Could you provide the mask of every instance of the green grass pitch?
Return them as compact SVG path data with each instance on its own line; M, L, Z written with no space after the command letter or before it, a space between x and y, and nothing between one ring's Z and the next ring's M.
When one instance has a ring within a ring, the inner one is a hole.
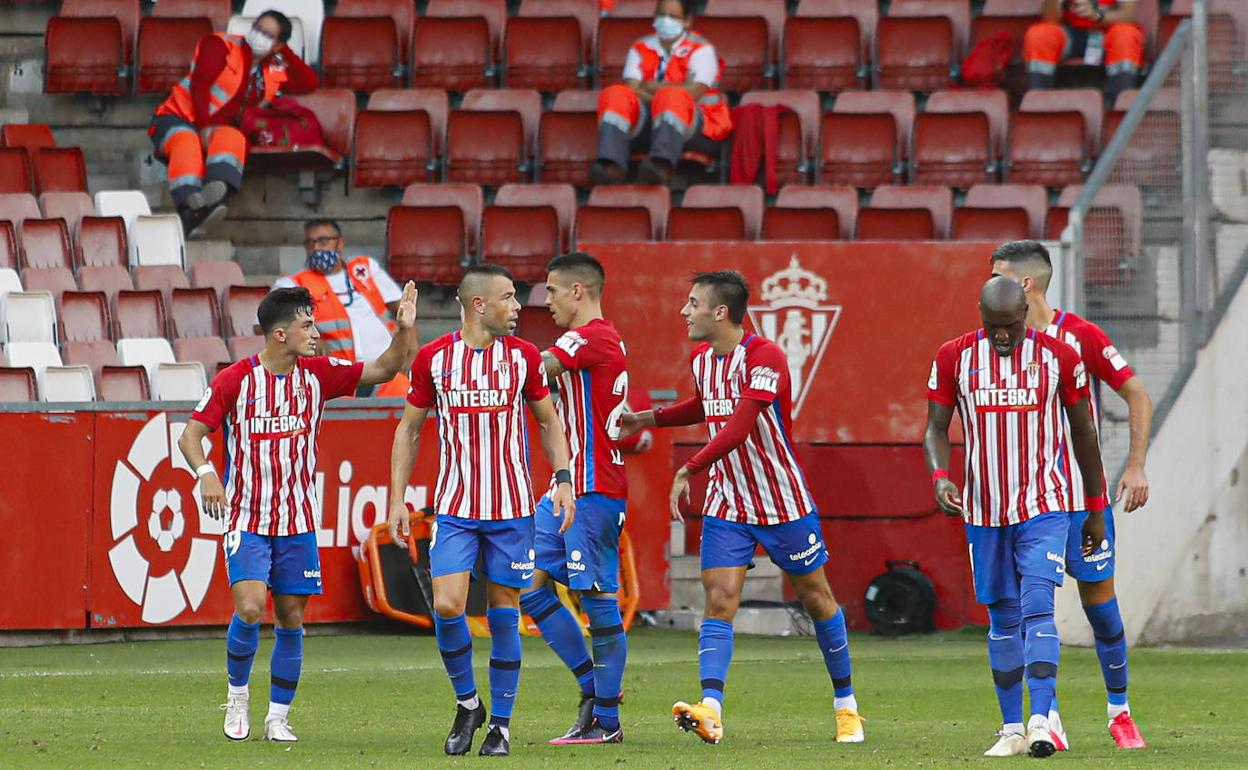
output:
M0 767L205 767L469 767L489 760L477 757L445 758L440 749L452 715L451 694L431 636L363 635L307 638L304 674L290 719L302 740L291 747L258 741L267 700L270 636L262 640L253 677L253 740L234 745L222 737L220 703L224 702L223 640L203 640L0 649ZM508 766L516 768L707 768L921 768L1035 763L1027 757L989 760L979 755L992 742L998 719L981 630L895 640L853 635L854 680L868 735L865 745L834 744L830 685L813 639L738 637L728 684L724 744L710 747L676 729L669 715L674 699L697 699L696 640L692 633L639 629L631 635L623 714L627 740L623 746L549 747L544 740L561 733L572 720L576 695L571 676L539 640L525 639L525 656ZM1149 750L1116 753L1106 731L1100 672L1092 650L1065 648L1059 684L1064 719L1074 750L1044 761L1053 766L1120 768L1248 768L1248 651L1136 649L1131 656L1132 702ZM477 683L485 691L488 641L476 640Z

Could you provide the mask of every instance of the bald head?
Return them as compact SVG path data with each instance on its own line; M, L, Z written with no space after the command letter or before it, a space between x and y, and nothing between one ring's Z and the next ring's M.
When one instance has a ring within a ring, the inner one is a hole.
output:
M1020 283L1014 279L1001 276L996 276L987 281L981 290L980 301L980 311L1005 314L1020 313L1026 314L1027 302L1024 290Z

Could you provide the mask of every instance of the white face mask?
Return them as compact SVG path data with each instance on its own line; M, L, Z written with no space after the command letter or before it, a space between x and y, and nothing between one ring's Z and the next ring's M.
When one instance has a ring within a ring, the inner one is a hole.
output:
M258 59L267 55L274 47L276 40L257 28L251 28L246 35L245 39L251 49L254 57Z
M683 23L680 19L666 15L660 15L653 21L653 26L660 40L668 41L677 39L684 31L684 27Z

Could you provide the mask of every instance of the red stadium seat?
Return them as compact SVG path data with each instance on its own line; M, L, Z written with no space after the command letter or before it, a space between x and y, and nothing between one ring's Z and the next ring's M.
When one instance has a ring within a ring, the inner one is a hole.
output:
M916 117L910 172L910 181L917 184L941 184L965 188L977 183L996 182L996 159L987 116L981 112L961 112L941 113L925 112Z
M451 112L448 123L448 147L446 161L446 180L491 185L526 181L530 170L524 137L523 121L518 111L456 110Z
M725 17L760 17L765 21L768 36L767 40L770 53L769 64L774 64L777 60L787 12L786 0L707 0L703 12L706 16ZM711 41L718 48L718 42L712 37ZM695 28L700 23L695 20Z
M225 32L232 12L232 0L161 0L152 6L151 14L153 17L186 19L203 18L209 21L214 32ZM355 0L351 5L362 4L363 0Z
M35 151L32 157L32 168L39 194L51 192L87 192L87 170L82 150L77 147L63 147L59 148L46 148Z
M860 32L857 20L850 17L823 18L794 16L789 18L785 26L780 71L781 85L786 88L799 88L830 92L863 88L867 86L868 64L860 44Z
M320 89L311 93L291 96L296 102L315 113L321 125L324 142L320 144L297 145L290 147L251 147L248 152L248 165L282 172L309 171L326 173L344 169L353 150L353 132L357 109L354 92L346 89Z
M763 188L753 185L693 185L687 189L682 204L684 208L716 208L728 206L734 206L741 209L746 240L757 240L760 236L764 204Z
M180 362L198 362L202 364L205 372L209 378L223 365L227 365L233 361L223 339L217 336L195 336L173 339L172 344L176 360Z
M26 219L19 228L23 265L27 267L49 267L68 268L72 266L70 237L68 227L63 219Z
M785 208L776 206L766 209L763 222L762 241L819 241L836 240L841 237L841 226L836 210L831 208Z
M982 208L1015 207L1023 209L1027 213L1029 238L1039 239L1044 237L1044 225L1048 207L1048 197L1045 188L1039 185L1024 185L1007 184L1003 185L975 185L968 190L963 204L964 208Z
M221 334L221 322L216 291L212 288L173 288L171 292L170 312L172 320L172 331L175 337L212 337Z
M463 220L465 231L464 243L466 253L476 253L478 247L481 218L484 205L484 198L481 188L474 184L414 184L406 187L401 203L404 206L427 207L458 206L463 213Z
M611 185L592 188L587 204L595 206L619 208L644 207L649 212L652 229L651 240L662 240L667 229L668 219L671 206L671 194L668 188L660 186L634 185Z
M1030 224L1027 211L1019 207L981 208L959 207L954 212L951 240L1000 242L1030 238Z
M170 308L171 294L174 289L190 289L189 278L179 265L140 265L133 268L133 276L136 289L145 291L151 290L160 292L166 308Z
M448 18L425 16L416 21L411 57L411 84L415 87L461 91L488 86L494 82L494 62L489 27L485 19L480 17Z
M235 285L227 288L223 307L227 323L228 331L231 336L252 334L257 322L257 312L259 304L269 292L268 287Z
M914 94L903 91L848 91L838 95L832 112L839 113L864 114L889 113L894 117L897 128L897 139L903 151L909 146L916 110Z
M48 21L45 36L45 93L63 93L86 92L101 95L122 95L127 89L127 71L133 59L140 16L139 0L64 0L58 15Z
M693 29L712 43L722 63L719 86L723 91L741 92L771 88L774 80L774 69L771 65L775 58L769 50L769 30L766 22L761 16L743 17L724 17L702 16L696 20Z
M16 234L16 229L11 221L5 220L0 220L0 269L18 270L19 247Z
M799 0L794 16L799 18L814 17L832 18L837 17L847 17L855 19L858 24L863 62L870 58L872 45L874 40L879 16L878 4L859 0Z
M589 61L592 56L598 25L602 10L599 0L520 0L518 17L537 18L564 18L571 17L577 21L584 61Z
M776 173L781 184L806 181L813 166L814 155L819 143L821 120L819 95L814 91L790 89L773 91L753 91L743 95L740 104L780 105L788 108L792 112L780 114L776 152Z
M1027 91L1022 100L1019 111L1025 113L1041 113L1058 114L1076 111L1082 116L1084 124L1084 152L1088 158L1095 157L1099 151L1099 145L1104 107L1104 95L1098 89L1040 89Z
M259 354L265 348L265 337L258 335L240 335L233 337L229 340L228 347L231 359L237 361Z
M355 154L352 166L352 186L359 187L403 186L418 181L435 181L438 167L434 144L434 133L429 114L423 111L377 111L369 109L357 114L355 129Z
M417 21L417 27L424 19L449 17L464 18L478 17L485 21L488 40L492 54L490 60L497 61L508 13L506 0L428 0L425 11L425 16ZM419 42L414 44L414 53L418 53Z
M504 84L510 88L528 88L551 91L584 87L588 81L588 69L583 67L583 48L580 25L575 18L568 16L550 18L518 16L507 20L504 50Z
M329 88L345 88L367 92L401 85L403 72L399 52L398 33L392 19L385 17L352 17L336 15L325 19L321 32L320 60L322 75L321 86Z
M898 140L898 127L894 116L885 112L860 114L832 112L823 115L821 123L821 135L825 139L821 142L817 178L823 183L867 188L900 181L905 170L903 149Z
M564 182L580 186L588 186L588 167L597 158L598 142L598 125L596 112L568 112L552 111L542 113L539 128L536 167L538 179L543 182Z
M559 92L554 98L551 111L572 113L583 112L596 113L600 91L585 89L572 89Z
M63 0L58 15L63 18L111 18L117 20L121 30L123 49L123 61L127 64L133 63L133 55L137 42L138 28L142 16L139 0Z
M85 216L80 220L75 248L75 261L78 266L116 266L124 268L128 263L128 248L125 221L122 217L107 217Z
M39 400L36 385L36 375L34 369L27 367L14 367L0 366L0 402L13 403L35 402Z
M599 24L595 78L599 87L620 81L627 54L636 41L653 33L653 3L648 16L640 18L609 16L602 19Z
M985 0L982 10L982 14L1000 16L1032 16L1036 14L1036 5L1034 0Z
M133 290L134 286L130 274L124 267L117 265L92 265L88 264L80 267L78 271L78 285L84 291L99 291L104 292L111 302L121 291Z
M91 341L77 341L69 340L65 341L62 347L62 360L66 366L86 365L91 369L98 388L102 369L106 366L119 366L120 362L113 342L105 338Z
M954 35L952 25L946 17L936 16L901 18L890 16L881 20L877 29L876 58L874 69L874 88L914 91L932 91L947 87L951 79L951 69L956 60L954 56Z
M427 281L437 285L453 286L458 284L463 274L463 266L468 252L465 246L465 219L463 210L459 206L446 205L425 207L407 206L390 207L387 219L387 248L389 272L397 280Z
M932 240L936 238L930 211L924 208L889 209L863 208L859 213L856 228L856 240L884 240L891 241Z
M73 274L68 267L28 267L21 270L21 281L26 291L47 291L53 295L54 300L58 302L65 292L71 292L77 289Z
M387 18L391 21L396 32L398 58L400 65L406 65L410 59L410 48L416 15L416 9L413 0L350 0L346 2L339 2L335 7L334 16L341 18ZM324 63L324 50L322 46L322 66Z
M461 101L461 109L466 110L493 111L509 111L518 113L522 120L525 148L528 155L532 156L535 145L542 109L542 101L540 93L535 89L476 89L465 93Z
M1181 137L1179 93L1172 89L1165 89L1156 94L1111 173L1111 182L1141 185L1163 185L1178 186L1180 178L1181 161L1180 144L1177 138ZM1118 94L1114 111L1106 114L1103 126L1102 146L1107 145L1138 94L1137 90L1131 89Z
M101 401L112 402L150 401L150 391L146 371L143 366L103 366L100 371L97 395Z
M151 16L142 19L139 29L136 69L136 93L141 94L162 94L189 73L196 48L202 38L213 33L212 22L207 18L175 18Z
M223 303L226 291L231 286L245 284L245 279L241 268L237 262L226 260L205 260L195 262L190 265L191 286L197 288L212 288L216 294L219 303Z
M596 242L614 242L647 241L653 240L653 229L649 210L643 206L619 207L584 205L576 209L575 238L578 249L583 243Z
M898 186L889 185L876 188L872 194L870 206L877 209L898 209L925 208L930 212L936 238L947 238L950 231L953 207L953 197L949 188L940 186ZM858 238L864 237L859 233Z
M1010 183L1058 186L1081 182L1091 167L1091 159L1085 154L1084 121L1081 113L1070 111L1041 113L1033 112L1015 112L1011 119L1004 179Z
M40 207L45 218L59 218L66 221L71 237L77 234L82 217L94 216L94 205L90 196L85 193L75 192L51 192L40 196L39 201Z
M858 191L850 186L824 185L787 185L780 190L774 206L791 209L797 208L832 209L837 213L840 226L839 238L851 239L859 208Z
M556 212L560 236L560 252L566 252L570 250L572 231L577 205L576 190L569 184L507 184L499 188L494 199L494 206L551 206Z
M1128 230L1126 239L1121 252L1131 257L1139 255L1142 251L1143 198L1139 189L1132 185L1108 184L1103 186L1097 191L1093 201L1093 208L1113 208L1120 212ZM1072 207L1082 191L1082 185L1071 185L1062 189L1058 199L1058 207ZM1088 227L1085 223L1085 233Z
M959 54L966 49L970 20L970 0L892 0L889 6L888 15L893 18L906 17L927 17L942 16L948 19L952 26L955 50Z
M444 152L449 102L447 93L441 89L412 89L382 89L375 91L370 95L367 105L368 111L421 111L427 113L432 131L433 149L434 156L439 156Z
M603 2L602 7L611 17L652 19L654 15L655 4L649 0L612 0L608 6L608 2Z
M114 302L115 339L134 338L166 337L168 328L165 306L161 292L157 290L123 291L118 292Z
M703 207L696 208L682 207L673 208L669 214L667 240L672 241L734 241L747 240L743 213L740 208L733 206L724 206L715 208Z
M1219 90L1232 90L1238 81L1242 83L1243 67L1248 61L1248 6L1238 0L1213 0L1209 5L1208 15L1207 54L1210 86ZM1174 0L1167 15L1160 20L1156 50L1163 51L1176 28L1192 11L1192 0Z
M41 215L36 198L27 192L0 194L0 220L7 220L15 224L15 229L25 219L40 219Z
M993 146L994 157L1001 157L1008 134L1009 115L1009 98L1004 90L976 90L962 89L938 91L929 95L925 108L926 113L956 113L979 112L984 114L987 119Z
M481 255L482 261L499 264L509 269L516 281L534 284L545 280L545 265L559 253L559 227L557 215L552 206L490 206L485 209L482 219L482 238Z
M30 162L29 154L26 149L18 147L0 148L0 194L31 194L35 188Z
M103 292L79 292L70 290L63 293L61 298L59 323L61 340L67 342L72 341L87 342L111 339L111 324L108 311L108 298Z
M55 147L56 143L50 128L44 124L32 124L6 123L0 129L0 147L15 148L23 148L32 153L38 149Z

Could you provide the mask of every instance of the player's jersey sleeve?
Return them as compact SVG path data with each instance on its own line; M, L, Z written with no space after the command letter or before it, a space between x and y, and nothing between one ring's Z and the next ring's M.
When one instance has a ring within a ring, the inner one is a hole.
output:
M1087 397L1089 393L1088 374L1084 363L1073 349L1063 343L1058 342L1053 346L1058 357L1059 365L1059 395L1064 405L1072 405Z
M769 404L775 401L784 388L788 388L788 383L781 381L787 379L787 361L779 347L771 344L755 343L746 353L746 383L741 393L741 398L754 400Z
M342 359L324 356L305 359L305 368L321 382L325 400L352 395L356 392L363 371L364 363L359 361L351 362Z
M604 360L604 346L610 342L601 336L572 328L560 336L548 350L565 369L571 370L588 368Z
M428 409L434 407L436 403L436 389L431 369L432 346L427 345L421 347L413 363L410 375L410 387L407 397L407 403L417 408Z
M1088 369L1088 373L1102 381L1115 390L1120 389L1124 383L1134 375L1132 368L1113 344L1109 337L1099 326L1089 323L1083 333L1081 342L1084 352L1083 359Z
M524 398L528 401L538 401L549 396L550 391L543 361L536 347L531 345L525 345L522 349L526 362L528 371L524 387Z
M190 415L194 419L214 430L220 427L225 417L236 405L240 389L240 378L230 368L222 372L215 377Z
M929 401L946 406L955 406L957 399L957 387L955 370L956 364L956 354L953 343L946 343L939 349L935 358L932 363L927 386L927 396Z

